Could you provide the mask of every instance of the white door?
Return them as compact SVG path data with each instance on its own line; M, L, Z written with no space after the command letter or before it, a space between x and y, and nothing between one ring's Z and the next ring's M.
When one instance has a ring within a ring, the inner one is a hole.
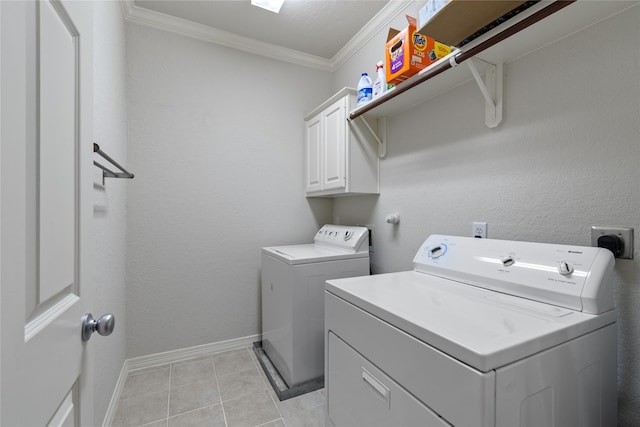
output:
M1 149L0 153L1 295L0 301L1 363L0 426L93 426L91 386L87 368L88 358L81 336L81 318L88 309L91 276L92 162L92 25L93 15L91 2L44 1L0 1Z

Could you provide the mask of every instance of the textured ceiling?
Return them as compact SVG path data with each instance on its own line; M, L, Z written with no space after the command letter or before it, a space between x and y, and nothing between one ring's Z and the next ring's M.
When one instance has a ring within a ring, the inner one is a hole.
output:
M135 5L144 8L233 33L238 35L317 56L329 60L372 18L387 4L389 0L286 0L279 15L251 5L249 0L135 0Z

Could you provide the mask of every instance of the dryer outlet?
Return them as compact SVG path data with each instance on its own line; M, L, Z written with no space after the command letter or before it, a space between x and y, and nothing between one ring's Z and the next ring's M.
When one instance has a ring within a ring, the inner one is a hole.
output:
M487 222L473 222L472 227L472 236L475 238L488 238L487 231Z
M617 258L624 259L633 259L634 251L634 229L629 227L613 227L591 226L591 240L592 246L599 247L598 240L599 238L605 236L616 236L622 243L622 251Z

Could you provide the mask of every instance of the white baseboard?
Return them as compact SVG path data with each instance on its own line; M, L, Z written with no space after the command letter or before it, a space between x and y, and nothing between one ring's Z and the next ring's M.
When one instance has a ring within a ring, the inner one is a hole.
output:
M174 362L179 360L209 355L213 353L243 348L252 345L253 342L261 340L261 335L258 334L250 336L244 337L208 344L207 344L150 355L127 359L125 364L128 363L129 371L132 371L164 364Z
M243 348L251 346L255 342L261 340L261 334L254 335L186 348L133 358L125 360L113 394L103 422L102 427L110 427L113 421L118 402L123 389L128 374L133 371L166 364L186 359L209 355L215 353Z
M125 382L129 371L128 366L128 360L125 360L118 379L103 421L102 427L112 427L113 419L117 408L117 403L124 387Z

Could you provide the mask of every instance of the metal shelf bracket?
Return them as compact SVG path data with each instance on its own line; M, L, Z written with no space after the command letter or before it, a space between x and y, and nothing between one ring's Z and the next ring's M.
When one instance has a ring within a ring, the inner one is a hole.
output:
M476 82L485 99L485 124L490 128L495 128L501 123L503 115L503 88L504 64L500 63L496 65L488 63L476 58L471 58L467 63ZM485 67L485 80L483 81L474 62L479 61L484 63Z
M374 138L378 145L378 158L384 158L387 153L387 117L382 117L378 119L378 133L374 132L364 116L362 115L358 117L362 122Z

